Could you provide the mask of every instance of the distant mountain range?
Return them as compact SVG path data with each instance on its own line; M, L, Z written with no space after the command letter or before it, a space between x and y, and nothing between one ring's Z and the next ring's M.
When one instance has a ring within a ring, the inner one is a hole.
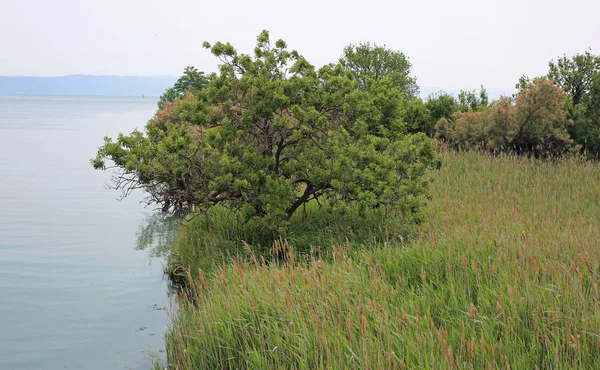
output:
M67 75L69 76L51 77L11 76L0 76L0 95L51 95L74 96L104 96L157 97L174 84L178 77L174 76L114 76L104 75L100 76L92 75ZM420 86L420 96L425 100L430 94L442 90L457 95L460 90L454 89L447 89L428 86ZM491 99L496 99L502 95L509 95L513 92L507 89L487 88L488 93ZM474 90L479 91L479 87L465 90Z
M171 76L110 76L80 75L67 75L69 76L51 77L11 76L0 76L0 95L49 95L78 96L127 96L134 97L138 96L157 97L176 82L177 77Z

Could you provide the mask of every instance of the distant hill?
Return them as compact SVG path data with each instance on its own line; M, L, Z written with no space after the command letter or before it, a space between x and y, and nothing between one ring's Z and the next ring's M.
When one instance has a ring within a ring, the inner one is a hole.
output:
M84 75L67 75L69 76L53 77L11 76L0 76L0 95L40 95L93 96L140 96L157 97L176 82L177 77L169 76L106 76Z

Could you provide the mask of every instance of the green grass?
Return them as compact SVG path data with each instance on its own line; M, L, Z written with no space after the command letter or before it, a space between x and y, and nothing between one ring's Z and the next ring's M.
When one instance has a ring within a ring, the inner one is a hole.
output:
M360 211L354 208L331 207L311 201L292 216L287 234L281 237L292 245L298 256L327 258L330 254L332 244L351 243L354 248L370 248L382 243L394 243L412 237L416 231L414 220L389 209ZM167 272L172 278L187 278L188 270L195 278L199 268L208 273L216 267L229 264L233 261L250 261L249 250L256 255L257 260L273 261L273 234L269 229L258 223L244 224L238 220L239 215L224 208L217 208L209 215L198 215L187 221L182 225L179 237L172 246L172 252L169 256Z
M172 313L172 325L167 337L168 362L171 369L347 369L482 368L545 369L600 368L600 168L597 163L571 159L547 162L515 157L492 157L479 153L442 153L443 168L436 172L432 190L433 200L427 208L425 220L414 237L396 237L392 231L400 224L389 217L376 220L390 226L377 228L373 221L354 233L361 236L346 243L329 234L320 241L330 247L327 254L315 255L307 262L267 265L246 260L215 266L207 274L195 271L189 288L183 291ZM183 231L182 244L205 238L189 228ZM315 235L287 239L296 251L294 241L315 242ZM338 222L323 222L328 230ZM199 252L196 262L208 256ZM352 235L346 230L340 230L340 235ZM376 242L368 242L376 234Z

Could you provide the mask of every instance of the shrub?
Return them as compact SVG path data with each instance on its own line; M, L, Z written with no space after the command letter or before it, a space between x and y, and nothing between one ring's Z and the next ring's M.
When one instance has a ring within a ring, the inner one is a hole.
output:
M546 78L542 77L530 82L516 98L504 97L493 103L490 107L477 112L470 111L454 113L451 119L441 118L436 125L436 136L458 149L471 149L478 148L492 152L513 152L541 157L560 156L568 152L572 145L568 131L568 126L573 123L568 119L565 104L566 99L563 91Z

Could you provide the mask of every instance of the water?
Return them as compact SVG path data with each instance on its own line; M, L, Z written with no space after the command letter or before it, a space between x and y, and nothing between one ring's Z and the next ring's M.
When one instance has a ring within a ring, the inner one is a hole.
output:
M153 358L163 357L164 334L167 323L165 308L168 304L166 283L162 277L162 258L138 249L137 242L149 240L144 230L150 210L143 207L138 194L121 202L115 199L119 193L105 188L110 173L92 170L89 161L105 135L114 136L119 132L129 132L136 127L141 129L157 107L154 99L119 98L21 97L0 96L0 369L150 369Z

